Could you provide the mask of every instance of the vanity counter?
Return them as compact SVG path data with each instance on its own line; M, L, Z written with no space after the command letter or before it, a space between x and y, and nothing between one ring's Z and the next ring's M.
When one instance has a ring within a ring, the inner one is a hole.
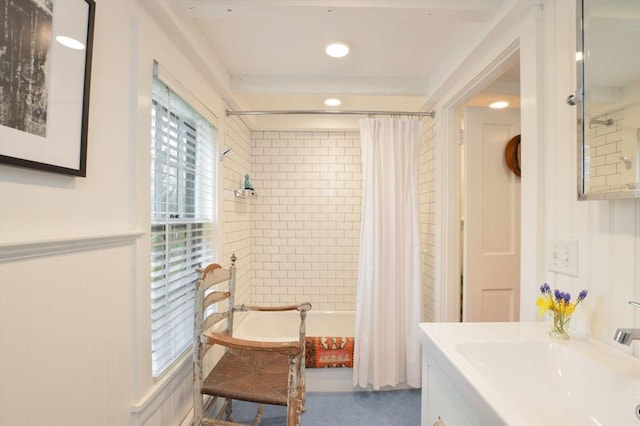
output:
M570 341L561 341L549 337L549 323L420 323L420 337L423 347L423 382L422 425L541 425L556 424L573 425L640 424L640 418L635 415L640 399L640 360L613 347L583 336L572 334Z

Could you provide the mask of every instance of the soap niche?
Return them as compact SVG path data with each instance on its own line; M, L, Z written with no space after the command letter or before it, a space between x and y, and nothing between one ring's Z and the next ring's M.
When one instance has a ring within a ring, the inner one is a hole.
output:
M257 198L258 195L255 190L251 189L240 189L235 191L235 196L241 198Z

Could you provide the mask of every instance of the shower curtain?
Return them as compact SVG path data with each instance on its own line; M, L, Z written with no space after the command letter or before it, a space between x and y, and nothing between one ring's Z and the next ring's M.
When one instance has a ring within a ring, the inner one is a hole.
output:
M420 120L393 118L389 119L367 118L360 121L363 176L363 202L358 280L357 287L353 385L367 388L370 384L376 391L383 386L395 386L404 382L413 387L421 387L421 354L418 336L418 324L421 320L420 255L420 243L418 185L419 148L421 136L421 124Z

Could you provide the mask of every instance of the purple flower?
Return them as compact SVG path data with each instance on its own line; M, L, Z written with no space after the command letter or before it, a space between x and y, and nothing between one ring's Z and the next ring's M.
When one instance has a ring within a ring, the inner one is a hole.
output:
M556 289L554 289L554 294L555 300L559 302L559 301L563 299L563 294L560 290Z
M579 294L576 303L578 303L585 299L587 297L588 293L588 291L587 290L582 290Z
M569 294L568 292L563 294L564 301L567 305L570 301L571 299L570 292Z
M544 283L540 288L542 294L547 294L551 292L549 285L546 283Z

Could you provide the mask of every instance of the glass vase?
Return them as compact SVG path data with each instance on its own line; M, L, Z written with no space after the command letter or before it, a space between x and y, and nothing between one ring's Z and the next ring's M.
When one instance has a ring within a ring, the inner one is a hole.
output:
M557 312L552 313L552 328L549 333L551 337L561 340L566 340L570 338L567 332L569 326L570 316L568 315Z

